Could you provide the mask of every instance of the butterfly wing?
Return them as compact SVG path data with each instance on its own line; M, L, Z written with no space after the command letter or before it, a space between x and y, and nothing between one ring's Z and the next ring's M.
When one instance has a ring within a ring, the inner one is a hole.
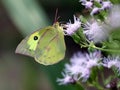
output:
M45 30L40 30L36 31L30 35L28 36L20 42L20 43L17 47L15 53L17 53L29 56L34 57L35 51L39 40L42 33L44 33Z
M52 26L48 28L50 29L49 30L43 34L39 40L38 45L35 52L35 60L40 63L46 65L51 65L56 63L63 59L65 55L65 48L66 50L64 39L64 35L62 30L60 29L62 28Z
M59 24L55 24L54 26L49 26L40 30L36 31L21 41L21 42L17 47L15 52L21 54L27 55L35 58L36 61L42 64L46 65L50 65L58 62L62 59L64 58L65 54L65 48L66 50L64 39L63 29L60 26L59 28Z

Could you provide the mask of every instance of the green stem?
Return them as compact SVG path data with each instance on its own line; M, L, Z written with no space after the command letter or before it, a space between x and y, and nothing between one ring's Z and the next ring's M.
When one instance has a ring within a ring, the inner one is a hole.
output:
M109 52L120 53L120 50L115 50L109 49L105 49L98 47L97 47L93 44L94 45L88 44L82 44L83 47L89 47L103 51Z
M104 88L103 88L96 82L93 83L95 87L99 90L104 90Z
M83 85L78 81L77 83L76 81L77 89L78 90L86 90L84 86L83 88Z
M120 53L120 50L117 50L105 49L97 47L95 45L93 46L88 46L99 50L110 52L115 52L113 53L117 52Z

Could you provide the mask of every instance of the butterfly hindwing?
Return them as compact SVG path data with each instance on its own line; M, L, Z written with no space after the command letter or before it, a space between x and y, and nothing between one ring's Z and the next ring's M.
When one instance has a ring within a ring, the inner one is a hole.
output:
M66 50L64 40L64 35L62 31L63 30L57 30L61 28L54 27L50 27L50 30L48 31L44 34L44 38L41 37L38 43L38 44L35 54L35 60L40 63L46 65L50 65L58 62L64 58L65 54L65 48Z
M35 51L37 46L38 40L39 42L40 37L44 30L38 30L36 31L30 35L28 36L20 42L20 43L17 47L15 53L17 53L29 56L34 57Z
M41 64L47 65L51 65L56 63L63 59L65 55L65 51L66 49L64 39L63 28L59 26L59 23L55 23L53 26L49 26L45 28L35 31L35 32L28 36L20 42L20 43L17 47L15 52L21 54L27 55L32 57L36 59L35 60Z

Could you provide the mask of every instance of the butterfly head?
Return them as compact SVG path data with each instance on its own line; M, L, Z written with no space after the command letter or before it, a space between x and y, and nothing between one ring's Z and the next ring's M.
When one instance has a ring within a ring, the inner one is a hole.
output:
M63 31L63 27L61 26L60 26L59 22L57 22L53 24L53 27L60 31Z

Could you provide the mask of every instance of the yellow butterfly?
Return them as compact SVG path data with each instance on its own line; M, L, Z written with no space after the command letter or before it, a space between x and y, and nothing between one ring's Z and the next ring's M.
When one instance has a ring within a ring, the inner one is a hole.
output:
M66 46L65 47L64 36L63 27L58 24L60 23L56 22L56 23L52 25L54 26L49 26L45 28L35 31L35 32L28 36L20 42L20 43L17 47L15 52L21 54L33 57L38 63L45 65L51 65L56 63L60 61L64 58L65 54Z

